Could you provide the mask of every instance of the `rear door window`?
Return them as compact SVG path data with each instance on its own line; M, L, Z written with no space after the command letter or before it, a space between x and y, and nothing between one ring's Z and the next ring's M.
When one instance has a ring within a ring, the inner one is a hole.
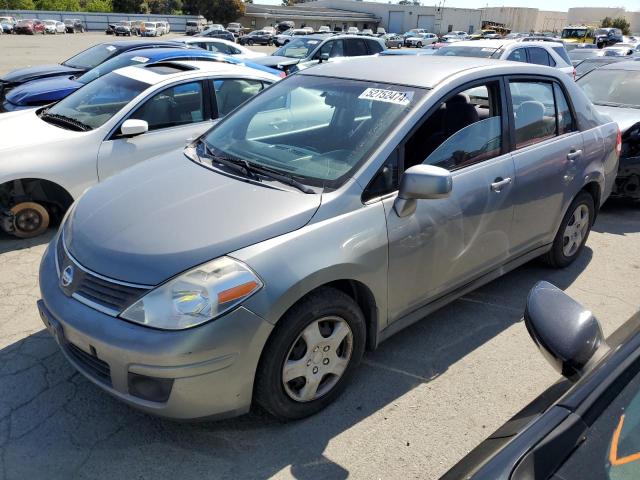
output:
M378 42L373 40L369 40L368 39L367 44L369 48L369 53L371 54L375 54L381 52L383 49L382 45Z
M513 112L513 122L516 140L516 148L521 148L541 142L557 136L557 112L554 97L554 87L551 82L537 81L510 81L510 89ZM565 108L567 108L565 100Z
M507 60L514 61L522 62L526 63L527 61L526 50L523 48L518 48L511 52L511 53L507 58Z
M346 56L361 56L368 55L368 51L366 45L365 39L361 39L349 39L345 40L346 44Z
M528 48L529 52L529 62L535 64L548 66L552 66L556 63L554 61L552 65L551 62L552 60L549 55L544 49L537 47Z

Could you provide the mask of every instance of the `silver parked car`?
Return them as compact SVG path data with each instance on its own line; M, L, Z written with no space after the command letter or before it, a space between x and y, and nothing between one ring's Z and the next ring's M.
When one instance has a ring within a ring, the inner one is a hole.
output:
M69 361L91 381L119 399L152 414L183 419L237 415L248 411L254 401L279 418L296 419L315 413L333 401L354 374L364 352L443 305L540 255L552 266L565 267L579 256L599 209L611 191L618 163L617 124L597 113L576 84L558 69L477 58L381 56L320 65L292 76L264 90L181 151L172 151L125 171L87 191L73 206L44 256L40 272L40 315Z

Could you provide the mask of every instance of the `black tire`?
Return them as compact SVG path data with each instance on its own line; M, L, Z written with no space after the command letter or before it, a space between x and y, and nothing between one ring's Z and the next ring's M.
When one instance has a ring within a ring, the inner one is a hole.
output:
M311 293L302 299L281 318L268 341L262 353L255 380L254 401L272 415L281 420L291 420L300 419L317 413L335 400L350 381L363 356L366 342L366 331L364 315L356 303L346 294L333 288L323 287ZM285 390L282 374L284 364L303 330L318 319L331 316L338 317L347 323L352 333L352 349L346 368L332 388L319 397L305 402L294 400Z
M253 46L254 44L255 43L251 40L247 40L246 44L249 46Z
M550 251L544 254L541 258L548 265L555 268L562 268L571 264L581 253L587 240L593 224L595 213L594 198L588 193L582 190L575 198L569 207L561 223L553 243ZM574 221L574 214L582 205L587 208L589 217L587 221L587 229L577 249L572 254L566 254L564 250L565 242L565 232L568 226L572 225Z

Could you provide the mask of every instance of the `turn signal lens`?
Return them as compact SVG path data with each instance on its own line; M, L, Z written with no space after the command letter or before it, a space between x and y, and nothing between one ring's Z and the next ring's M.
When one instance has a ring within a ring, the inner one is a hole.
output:
M616 151L618 155L620 155L622 148L622 134L620 130L621 129L618 129L616 141Z

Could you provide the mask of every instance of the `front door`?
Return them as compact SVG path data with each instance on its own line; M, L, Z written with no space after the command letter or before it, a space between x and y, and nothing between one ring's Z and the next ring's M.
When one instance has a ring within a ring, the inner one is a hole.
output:
M389 245L388 301L390 322L494 269L509 258L511 246L510 233L513 215L513 195L515 180L513 160L505 145L506 127L503 114L505 104L499 81L493 81L449 96L404 144L404 164L406 168L418 163L432 164L451 170L453 179L453 188L449 198L433 200L418 200L415 212L407 217L399 217L393 208L394 198L384 199ZM415 161L424 155L424 162Z
M205 107L206 101L202 82L198 81L175 85L165 89L149 98L128 117L147 121L150 129L147 133L130 138L119 136L119 129L103 142L98 152L98 176L101 181L118 172L157 155L185 146L187 142L205 132L212 124L210 109Z

